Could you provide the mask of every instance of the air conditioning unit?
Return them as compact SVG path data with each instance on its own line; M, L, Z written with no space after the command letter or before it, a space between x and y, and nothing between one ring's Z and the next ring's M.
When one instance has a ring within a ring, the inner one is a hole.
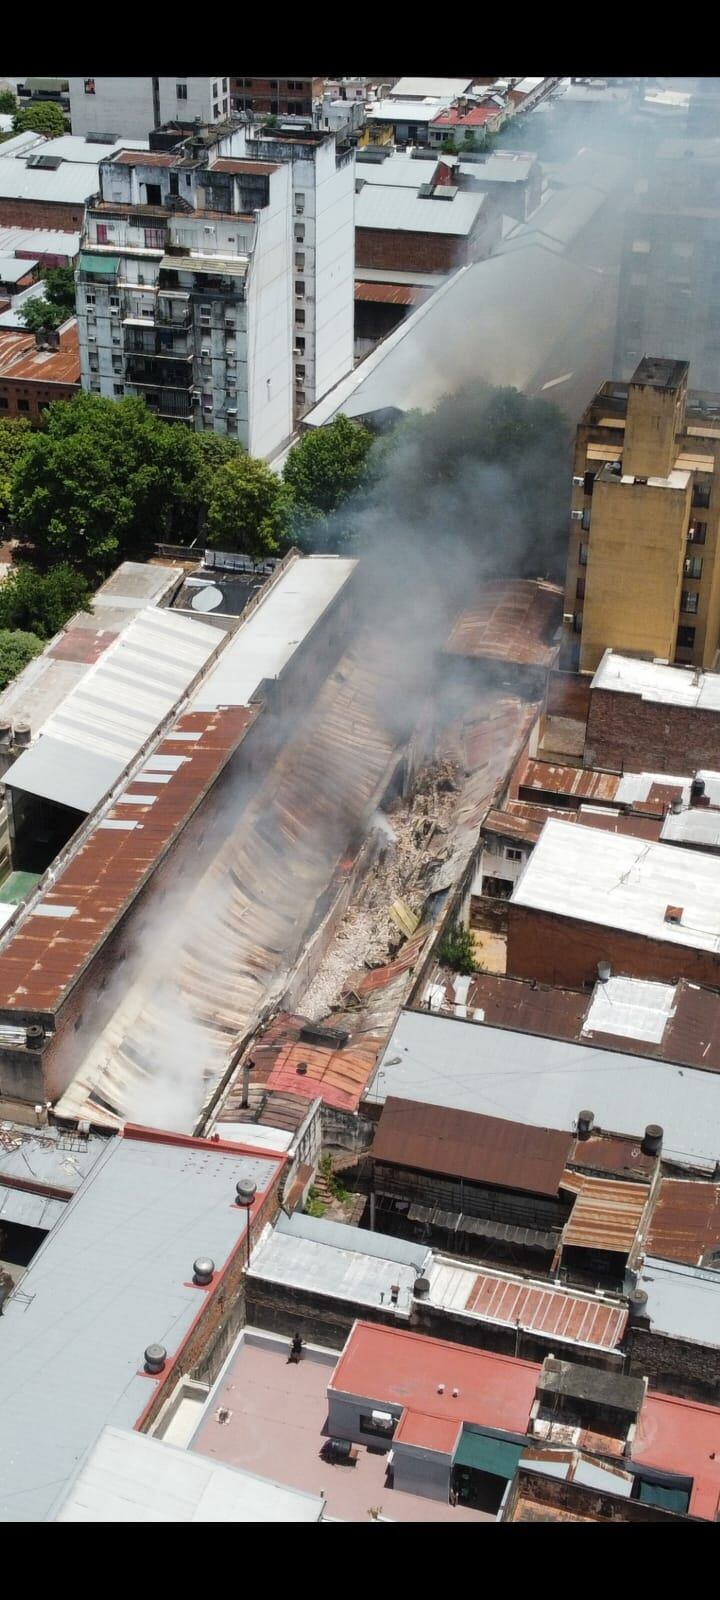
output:
M573 487L584 487L584 478L581 476L573 476L572 481Z
M237 407L227 407L227 416L237 416Z
M212 414L213 410L213 405L207 403L203 405L203 409L204 413L208 414Z
M581 522L583 517L583 512L580 510L572 510L570 514L571 520Z
M204 359L210 359L211 355L211 351L209 347L202 347L201 352L201 357Z

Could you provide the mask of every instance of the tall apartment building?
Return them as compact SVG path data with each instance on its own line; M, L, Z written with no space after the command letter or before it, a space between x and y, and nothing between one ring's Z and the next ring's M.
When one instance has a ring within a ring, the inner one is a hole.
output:
M111 397L140 396L161 416L235 437L255 455L271 456L286 443L301 415L352 369L354 290L354 161L352 151L340 152L333 137L313 131L272 133L263 127L228 129L227 125L188 137L172 150L120 151L100 165L100 197L88 205L77 278L77 304L83 387Z
M229 77L230 111L247 112L257 115L269 114L279 116L297 115L307 117L312 116L314 101L322 96L324 80L320 77L276 78L248 77Z
M613 372L621 379L629 379L644 350L661 348L669 358L689 362L694 386L713 391L720 388L720 137L693 138L676 136L657 143L653 138L639 154L633 194L626 215L618 304L617 334ZM715 103L716 132L720 133L720 104Z
M561 663L567 668L593 673L607 647L626 653L713 669L717 662L720 632L720 396L688 395L688 363L644 357L628 383L608 382L601 387L581 418L576 440Z
M134 77L70 77L69 83L71 127L74 134L107 133L120 138L147 139L150 130L171 121L209 123L228 113L228 77L166 77L138 76Z

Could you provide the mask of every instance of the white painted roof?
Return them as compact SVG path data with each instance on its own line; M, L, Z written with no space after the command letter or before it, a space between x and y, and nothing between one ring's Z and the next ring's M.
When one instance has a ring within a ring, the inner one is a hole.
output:
M281 1212L275 1227L267 1229L252 1254L249 1277L265 1280L374 1308L383 1307L401 1320L406 1319L412 1309L414 1284L418 1275L431 1258L424 1243L399 1239L296 1213L288 1218ZM400 1289L397 1304L392 1307L391 1292L394 1285Z
M83 138L64 135L56 139L34 138L19 148L11 141L0 145L0 199L29 199L73 203L83 203L99 189L99 163L123 148L149 149L149 142L120 140L112 144L87 143ZM40 156L60 157L61 165L54 170L28 166L26 158Z
M582 1028L583 1034L600 1033L626 1039L635 1039L657 1043L661 1042L668 1022L674 1013L676 986L640 980L622 976L612 976L607 981L597 983Z
M712 952L720 952L720 858L661 843L617 834L603 834L600 850L596 830L549 818L514 890L512 903L603 926L618 928L647 937ZM664 921L667 906L682 907L680 924Z
M409 188L395 188L372 184L361 188L355 197L355 228L361 228L411 231L416 233L467 236L471 231L487 199L482 191L458 191L449 200L434 196L423 198ZM419 182L429 181L433 173L428 162L428 175Z
M430 181L436 169L438 161L442 159L439 151L434 153L434 160L415 158L406 152L395 151L381 161L368 161L356 160L356 179L368 184L392 188L405 187L416 190L422 183Z
M720 849L720 810L693 807L676 814L671 812L665 817L660 836L663 841L677 843L704 849Z
M87 813L95 808L190 687L197 674L226 638L218 629L181 613L151 606L140 612L44 723L37 741L15 761L3 778L6 784Z
M638 695L644 700L699 709L720 710L720 675L658 661L646 661L618 654L609 649L605 653L592 679L592 688Z
M489 1115L533 1126L572 1130L581 1106L592 1106L597 1125L607 1131L636 1138L651 1121L664 1126L664 1157L703 1171L713 1170L720 1156L720 1075L595 1046L521 1033L473 1021L462 1021L433 1012L402 1011L366 1093L367 1102L380 1105L390 1096Z
M453 98L465 94L472 85L472 78L417 77L407 76L400 79L390 92L389 99L396 100L419 98Z
M80 233L53 229L27 229L11 227L0 227L0 256L15 256L18 251L36 252L39 257L44 254L65 255L71 259L78 254L80 243ZM0 146L0 151L5 147Z
M417 123L430 123L444 109L451 104L453 96L446 96L440 99L435 98L428 100L406 101L387 99L372 105L367 109L366 120L370 122L419 124Z
M129 1430L106 1427L79 1468L57 1508L46 1520L55 1522L112 1523L307 1523L318 1523L322 1518L324 1503L322 1497L282 1485L149 1436Z
M647 1310L653 1328L676 1337L714 1346L720 1345L720 1272L647 1257L637 1285L648 1295Z
M294 653L347 582L356 566L355 560L330 556L313 556L294 560L235 634L212 671L193 696L193 709L204 710L224 706L248 705L262 681L276 679Z

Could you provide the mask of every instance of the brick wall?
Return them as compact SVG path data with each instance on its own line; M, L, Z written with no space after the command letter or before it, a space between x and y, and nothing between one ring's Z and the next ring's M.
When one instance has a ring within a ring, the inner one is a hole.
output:
M639 696L597 689L591 692L584 758L584 766L591 766L692 774L701 767L716 770L720 767L720 712L643 701Z
M720 987L720 958L712 953L638 935L537 910L508 902L507 972L509 976L533 979L555 985L579 988L596 980L598 960L608 961L614 973L674 983L681 977L709 986Z
M397 271L448 272L467 261L467 240L448 235L413 233L406 230L356 228L356 266Z
M45 228L70 231L78 231L82 228L84 216L84 208L83 204L23 199L11 199L0 196L0 214L4 227Z
M626 1369L630 1374L648 1377L650 1389L714 1405L720 1405L720 1348L674 1338L636 1326L628 1331L628 1355Z
M0 418L23 416L32 422L38 423L46 406L54 401L71 399L81 391L79 377L77 384L45 384L35 383L25 378L12 379L7 377L0 379Z

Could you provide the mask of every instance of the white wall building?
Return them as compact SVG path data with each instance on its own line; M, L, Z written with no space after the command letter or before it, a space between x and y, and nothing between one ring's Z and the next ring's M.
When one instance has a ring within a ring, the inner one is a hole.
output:
M255 455L272 456L288 442L298 418L352 368L354 291L354 164L352 153L338 154L334 138L312 131L274 136L263 128L197 136L170 151L120 152L100 166L101 199L88 206L77 283L82 387L112 397L140 395L158 415L234 436Z
M208 123L228 110L228 78L134 76L130 77L70 77L69 82L71 126L74 134L84 135L90 132L112 133L117 137L147 138L150 129L172 121L191 122L196 120Z

